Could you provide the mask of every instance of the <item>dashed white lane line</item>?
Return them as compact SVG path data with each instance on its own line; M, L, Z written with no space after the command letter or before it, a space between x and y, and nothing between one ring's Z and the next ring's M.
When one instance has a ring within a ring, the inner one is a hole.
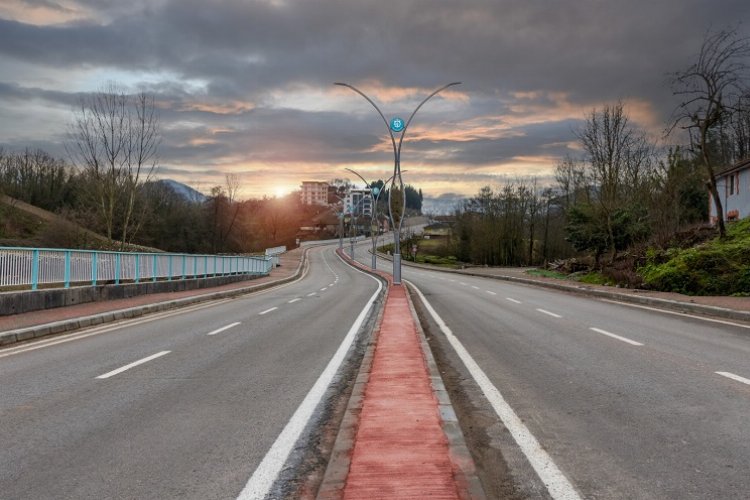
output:
M215 335L222 332L241 324L240 322L235 322L230 324L223 327L217 329L206 334L209 336Z
M464 286L468 286L467 283L463 282L459 282L460 285Z
M486 294L487 293L491 295L497 295L496 293L492 291L486 290Z
M562 316L557 314L543 309L537 308L536 311L548 315L552 317L558 318L562 318Z
M305 296L310 297L316 295L316 292L312 292L310 293L309 293Z
M277 310L279 308L277 307L273 307L259 313L259 315L264 315L273 311Z
M331 283L327 286L331 287L334 286L335 283Z
M324 287L319 290L321 291L323 291L327 290L327 287Z
M470 286L474 289L478 290L481 289L477 286L472 286L474 285Z
M172 351L163 351L139 360L129 364L117 369L96 377L98 379L106 379L113 376L121 373L132 368L147 362L165 355L170 353Z
M558 467L494 385L486 374L476 362L463 345L430 304L419 289L411 284L427 310L444 334L472 376L495 411L515 440L539 477L546 487L551 497L556 500L580 500L580 496L574 487Z
M297 302L303 299L300 298L298 297L293 299L287 302L289 303L289 304Z
M745 384L750 385L750 379L745 378L735 374L728 372L721 372L717 371L715 373L724 377L740 382Z
M621 341L635 346L643 346L644 344L615 334L595 327L590 327L590 330L601 334Z
M506 301L507 300L513 303L517 304L521 304L522 302L518 300L508 297L506 297Z

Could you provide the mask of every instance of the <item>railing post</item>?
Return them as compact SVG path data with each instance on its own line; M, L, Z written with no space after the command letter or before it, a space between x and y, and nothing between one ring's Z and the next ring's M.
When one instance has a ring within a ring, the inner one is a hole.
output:
M207 279L208 275L208 256L206 255L204 255L204 279Z
M119 252L115 254L115 285L119 285L120 283L121 269L121 255Z
M193 272L192 274L193 278L197 278L197 256L194 256L193 261Z
M39 250L35 248L32 252L32 274L31 278L32 284L32 290L36 290L38 285L39 263Z
M152 282L156 282L157 278L157 255L153 253L152 266Z
M217 273L217 259L218 259L216 255L214 255L213 260L213 276L216 277Z
M94 252L92 258L92 286L95 286L97 282L98 274L98 252Z
M140 254L136 253L135 258L135 275L134 279L135 283L139 283L140 281Z
M187 257L184 253L182 256L182 280L185 280L186 276L186 257Z
M70 288L71 258L71 251L66 249L65 254L65 258L64 281L64 288Z
M172 279L173 267L173 256L171 255L169 255L168 268L168 281L171 281Z

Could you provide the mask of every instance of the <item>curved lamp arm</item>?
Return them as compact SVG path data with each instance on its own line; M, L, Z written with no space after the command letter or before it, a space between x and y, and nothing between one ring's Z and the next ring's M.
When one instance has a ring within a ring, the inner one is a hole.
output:
M382 112L374 102L365 94L361 91L355 87L349 84L341 82L335 82L334 85L341 86L348 88L360 95L370 103L376 110L383 120L385 124L391 139L394 152L395 155L397 153L395 138L392 132L389 124L387 119Z
M417 112L426 102L440 92L452 86L460 85L462 82L453 82L439 88L433 92L422 101L416 108L412 113L406 123L403 130L402 130L398 145L397 150L400 153L401 146L407 129L410 123Z

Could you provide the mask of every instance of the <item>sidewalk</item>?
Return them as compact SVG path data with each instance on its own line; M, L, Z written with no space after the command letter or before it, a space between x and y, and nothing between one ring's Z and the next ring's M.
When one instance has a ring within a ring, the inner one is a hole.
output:
M390 283L371 358L365 360L358 380L366 380L360 395L353 394L325 479L317 498L324 499L399 499L432 498L438 499L483 498L481 487L474 473L474 466L433 359L413 313L404 286L392 286L389 274L377 272Z
M269 275L253 279L210 288L144 295L123 299L94 302L0 317L0 345L15 342L8 339L3 333L22 331L24 336L18 340L42 336L47 329L49 333L58 333L93 324L141 315L147 312L153 312L193 304L199 302L253 292L292 279L301 273L304 254L304 249L298 248L280 255L280 266L272 269ZM81 318L99 318L92 321L74 323ZM42 325L55 325L55 328L41 329Z

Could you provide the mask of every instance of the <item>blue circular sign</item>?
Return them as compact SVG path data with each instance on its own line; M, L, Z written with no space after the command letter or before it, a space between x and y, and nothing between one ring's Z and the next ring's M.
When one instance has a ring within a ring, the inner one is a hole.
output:
M392 131L396 132L400 132L404 129L405 125L405 123L403 119L398 117L395 117L391 119L390 123L390 127Z
M378 187L373 187L372 190L373 195L378 196L379 192L380 192L380 188Z

